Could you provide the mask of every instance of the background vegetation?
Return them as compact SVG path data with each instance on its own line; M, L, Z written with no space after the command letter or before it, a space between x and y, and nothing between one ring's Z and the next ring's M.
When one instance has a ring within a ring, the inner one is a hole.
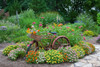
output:
M26 10L30 8L34 10L36 14L37 13L38 14L42 12L51 11L56 11L60 13L64 18L67 23L68 21L72 23L75 23L73 22L77 19L76 18L80 13L85 12L86 12L93 16L93 18L96 22L96 16L97 14L100 10L100 3L99 5L100 1L98 0L87 0L89 1L85 0L62 0L64 1L58 0L41 0L43 1L39 0L0 0L0 7L1 9L5 9L5 13L6 12L8 11L10 14L11 15L17 14L16 13L17 10L19 13L24 10Z

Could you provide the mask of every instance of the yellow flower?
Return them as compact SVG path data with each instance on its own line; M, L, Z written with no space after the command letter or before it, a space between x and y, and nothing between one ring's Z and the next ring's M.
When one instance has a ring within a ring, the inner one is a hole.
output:
M53 22L54 26L58 26L56 25L58 24L54 23Z

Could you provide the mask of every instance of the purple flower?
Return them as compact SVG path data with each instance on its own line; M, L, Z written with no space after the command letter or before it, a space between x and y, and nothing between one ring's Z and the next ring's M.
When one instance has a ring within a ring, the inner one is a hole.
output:
M100 36L96 38L99 40L100 38Z

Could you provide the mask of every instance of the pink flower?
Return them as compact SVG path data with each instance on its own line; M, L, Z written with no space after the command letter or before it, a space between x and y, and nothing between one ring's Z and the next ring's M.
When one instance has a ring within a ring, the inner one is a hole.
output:
M81 25L80 27L82 27Z
M47 29L49 28L48 26Z
M29 47L29 44L26 46Z
M54 28L56 27L52 26L54 30Z
M44 17L40 17L43 19L44 19Z
M80 26L79 28L81 28Z
M83 34L80 35L83 36Z
M86 40L85 36L84 35L83 39Z
M35 24L35 22L31 23L34 24Z
M86 31L88 31L87 29Z
M42 26L42 24L39 24L39 26Z
M55 33L54 35L56 35Z
M71 27L66 27L67 29Z
M50 34L52 33L47 33Z

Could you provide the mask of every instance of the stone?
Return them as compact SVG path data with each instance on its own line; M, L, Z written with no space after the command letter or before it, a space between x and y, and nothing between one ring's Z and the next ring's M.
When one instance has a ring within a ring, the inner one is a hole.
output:
M100 57L96 58L100 61Z
M2 53L3 50L4 49L0 50Z
M99 61L95 60L88 60L88 63L93 63L91 64L99 63Z
M73 64L69 67L74 67L74 64Z
M88 55L94 58L98 58L97 57L94 53L94 55Z
M91 60L93 58L91 56L87 56L83 59L87 60Z
M100 61L96 62L92 65L95 67L100 67Z
M87 64L82 67L93 67L91 63Z
M100 54L94 54L99 57L100 57Z
M81 59L79 59L79 62L87 63L87 60Z
M79 62L73 64L75 65L73 66L78 67L83 67L81 66L85 65L85 63Z

